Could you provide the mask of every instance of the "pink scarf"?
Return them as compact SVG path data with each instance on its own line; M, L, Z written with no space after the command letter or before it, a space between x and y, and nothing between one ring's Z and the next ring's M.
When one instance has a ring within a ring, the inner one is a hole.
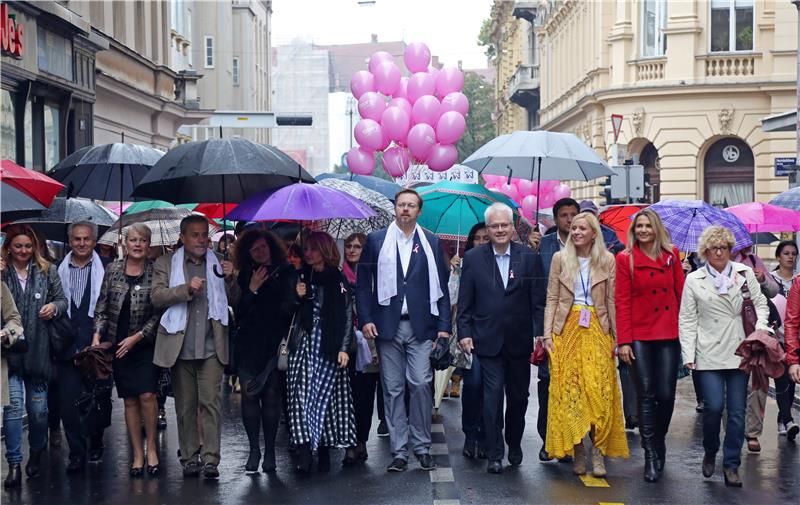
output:
M356 285L356 275L352 268L350 267L349 263L345 259L342 266L342 271L346 278L348 282L352 285Z

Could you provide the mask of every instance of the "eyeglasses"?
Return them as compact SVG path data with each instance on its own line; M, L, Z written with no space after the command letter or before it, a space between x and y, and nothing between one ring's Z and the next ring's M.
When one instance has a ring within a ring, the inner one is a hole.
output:
M511 227L511 223L496 223L486 226L490 229L495 230L503 229L503 230L507 229Z
M418 205L417 203L404 203L406 202L397 204L395 205L399 208L417 209Z
M727 246L712 246L707 248L707 250L714 253L721 253L729 251L730 248Z

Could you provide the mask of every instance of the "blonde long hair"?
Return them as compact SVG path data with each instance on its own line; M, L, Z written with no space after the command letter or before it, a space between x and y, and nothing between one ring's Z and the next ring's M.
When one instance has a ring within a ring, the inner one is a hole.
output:
M576 221L582 219L586 221L591 229L595 232L595 236L590 251L590 272L599 267L609 254L606 250L599 222L596 216L590 212L583 212L576 215L572 221L572 226L575 226ZM577 250L574 244L570 233L563 252L564 259L563 264L563 268L569 278L573 278L580 269L580 265L577 254Z
M634 215L628 230L627 237L628 237L626 251L630 253L632 251L634 244L638 242L635 237L635 230L636 222L639 217L643 216L648 218L655 234L654 243L657 251L661 251L669 254L673 251L673 246L669 232L664 226L662 221L658 213L648 208L641 210Z

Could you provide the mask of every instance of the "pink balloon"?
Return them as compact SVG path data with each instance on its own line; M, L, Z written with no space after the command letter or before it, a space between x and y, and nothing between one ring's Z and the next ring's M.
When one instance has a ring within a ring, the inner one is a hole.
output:
M553 196L556 201L560 199L569 197L571 194L571 188L569 185L562 183L557 186L552 192Z
M527 212L531 214L535 212L538 200L536 196L530 194L521 199L521 203L522 209Z
M383 154L383 166L388 175L395 177L400 177L405 174L409 167L410 161L408 150L400 147L394 146L385 150Z
M498 187L499 191L509 197L515 201L519 199L519 193L517 187L513 183L511 184L505 182Z
M363 70L355 72L351 78L350 85L351 92L356 99L360 99L363 93L375 91L375 86L374 77L370 72Z
M405 142L407 137L410 126L410 117L401 107L388 107L383 113L381 119L381 127L388 139L398 142Z
M389 62L393 63L394 60L391 54L385 51L377 51L371 55L368 64L369 71L374 74L377 68L381 63L385 62Z
M409 78L407 89L407 97L410 103L414 104L420 97L428 95L435 95L436 79L427 72L417 72Z
M451 168L453 164L457 161L458 156L458 152L454 145L441 144L437 143L431 149L428 155L427 164L429 169L436 172L441 172Z
M525 179L521 179L517 181L517 185L520 195L525 196L532 195L536 194L535 182Z
M395 98L407 98L407 90L409 78L407 77L401 77L398 87L392 95Z
M485 182L487 188L490 186L499 186L503 177L498 175L490 174L485 174L482 176Z
M464 76L462 71L457 68L452 67L448 67L439 71L439 72L436 78L436 91L438 96L443 97L452 92L460 91L464 82Z
M384 97L378 93L374 92L365 92L358 101L358 112L362 118L371 119L375 121L380 121L381 115L386 109L387 105Z
M435 82L440 71L440 69L434 66L430 66L427 70L427 73L433 77Z
M375 86L377 90L386 95L391 96L395 91L399 85L401 76L399 68L393 62L385 61L377 65L373 73L375 81Z
M463 93L456 91L447 94L441 101L443 111L455 111L459 113L463 116L467 116L469 109L469 103L467 98Z
M437 139L440 143L451 144L455 144L464 132L466 127L466 121L462 115L455 111L449 111L441 115L436 124L436 129Z
M407 45L404 52L404 62L409 71L413 73L420 72L424 72L427 68L431 59L431 52L426 44L418 42L412 42Z
M397 107L401 109L406 112L410 119L412 112L412 106L408 100L404 98L400 98L396 97L397 98L392 98L388 104L388 107Z
M360 175L371 175L374 169L375 163L374 154L359 147L352 147L346 156L348 167L352 173Z
M417 124L424 123L435 127L440 116L440 103L433 95L425 95L416 100L412 108L412 118L413 124Z
M545 193L543 192L539 196L539 203L540 209L544 209L551 208L556 201L556 200L553 196L552 192Z
M543 194L547 194L553 191L555 187L559 185L559 181L547 180L542 180L539 191L540 198ZM535 180L533 184L538 184Z
M414 126L409 130L407 137L407 142L410 152L415 159L419 161L426 161L431 149L436 143L435 131L429 124L422 123Z
M361 119L356 125L354 129L354 137L360 146L367 150L374 151L383 149L384 145L384 136L380 124L373 120L369 119Z

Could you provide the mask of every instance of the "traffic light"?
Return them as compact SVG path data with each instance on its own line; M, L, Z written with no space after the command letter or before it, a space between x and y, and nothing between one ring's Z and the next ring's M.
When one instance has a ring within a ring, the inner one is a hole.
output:
M606 199L602 201L600 203L601 206L609 205L612 203L611 190L611 177L607 176L604 180L601 185L601 191L599 194L600 197Z

